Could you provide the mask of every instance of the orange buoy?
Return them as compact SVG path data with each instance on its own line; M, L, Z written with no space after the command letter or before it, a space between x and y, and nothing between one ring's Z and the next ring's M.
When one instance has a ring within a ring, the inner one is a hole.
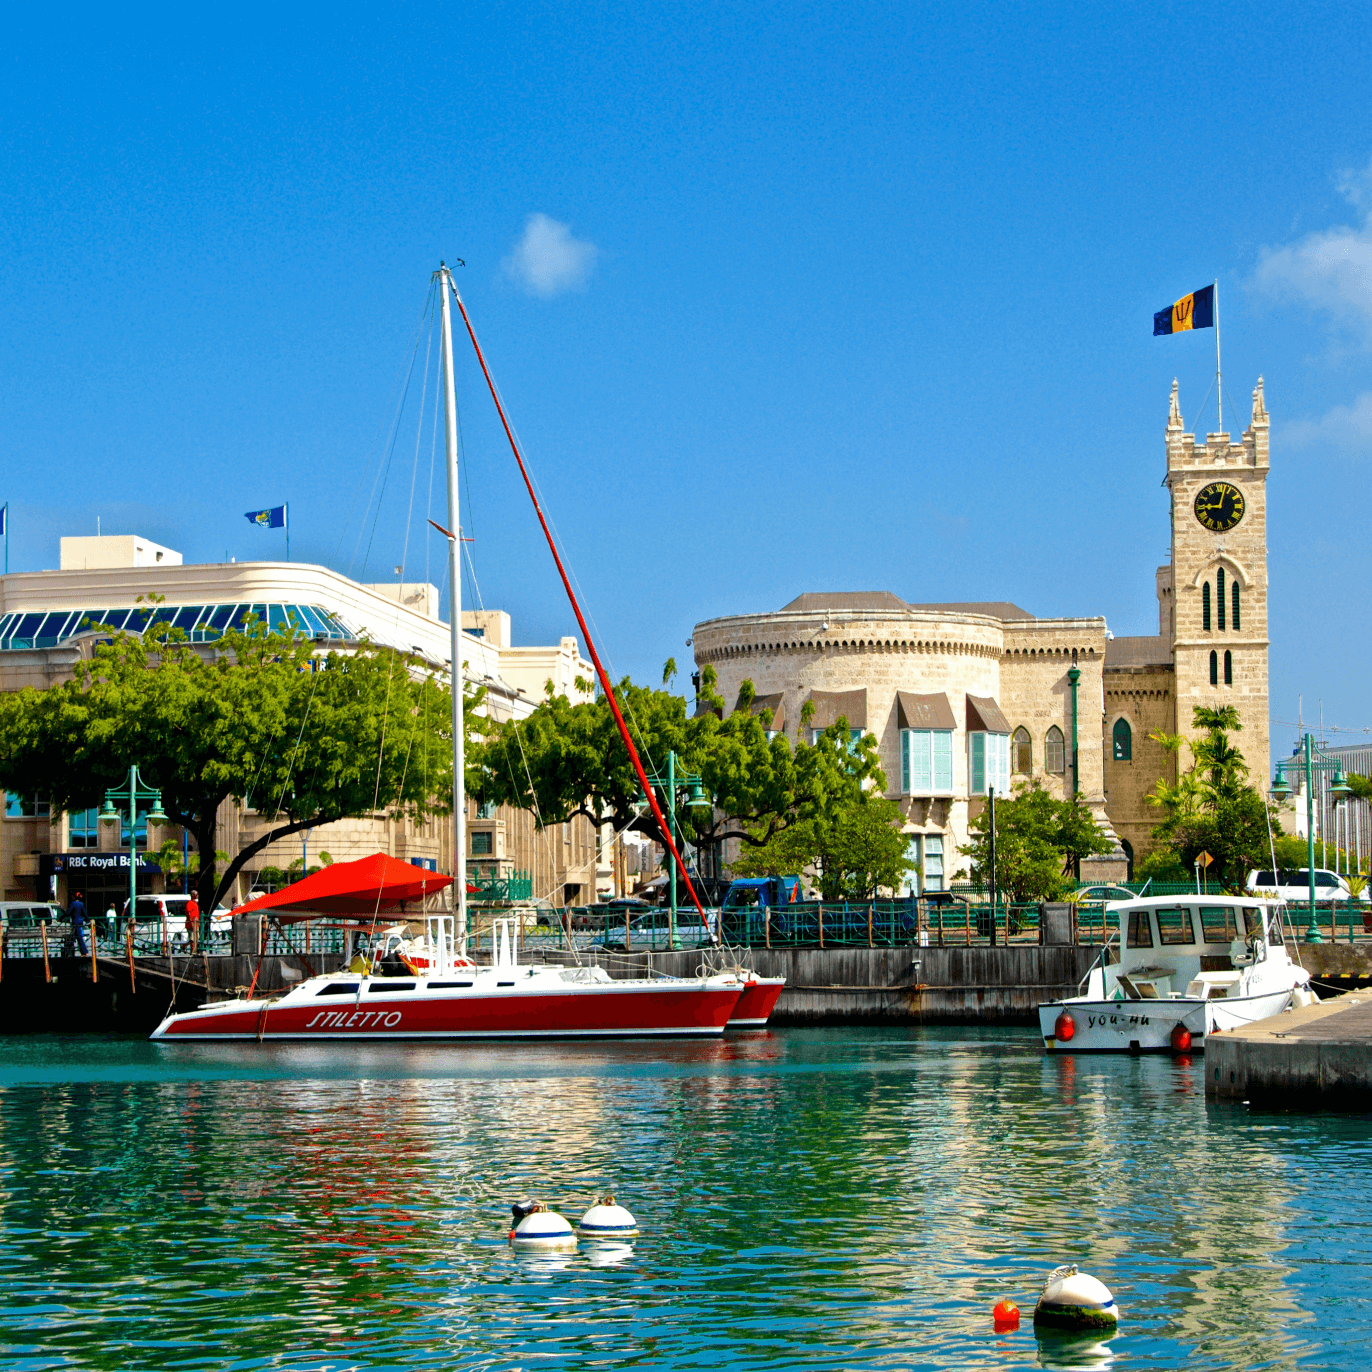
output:
M1018 1328L1020 1320L1020 1310L1011 1300L1003 1299L993 1308L993 1322L996 1332L1002 1332Z
M1060 1041L1069 1041L1074 1037L1076 1030L1075 1018L1065 1009L1056 1019L1054 1026L1054 1037Z
M1182 1024L1176 1024L1172 1030L1170 1036L1170 1043L1174 1052L1185 1053L1190 1050L1192 1043L1192 1036L1189 1030Z

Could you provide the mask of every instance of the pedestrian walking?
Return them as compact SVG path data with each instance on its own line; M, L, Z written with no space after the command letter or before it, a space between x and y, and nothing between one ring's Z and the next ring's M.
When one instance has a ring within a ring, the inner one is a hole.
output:
M85 940L85 934L87 922L87 914L81 891L77 891L67 913L71 924L72 932L79 954L83 956L87 955L88 949Z
M118 918L112 899L108 904L104 917L106 931L112 947L116 941L118 932Z
M200 913L198 904L192 894L186 905L185 918L187 931L189 935L191 954L197 953L199 949L199 935Z

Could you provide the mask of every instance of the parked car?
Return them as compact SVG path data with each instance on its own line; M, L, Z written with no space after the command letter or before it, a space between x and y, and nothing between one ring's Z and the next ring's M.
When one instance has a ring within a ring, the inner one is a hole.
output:
M658 951L670 948L670 910L653 908L630 922L628 951ZM718 942L719 911L707 910L708 931L694 906L677 911L677 941L680 946L691 948L712 945ZM626 951L625 933L621 915L620 922L610 922L602 932L592 937L589 946L610 951Z
M41 925L49 925L65 922L67 914L58 906L52 903L0 901L0 928L16 931L36 929Z
M186 926L185 909L191 898L189 894L166 893L159 895L147 894L137 896L135 911L135 937L156 939L161 936L164 917L166 922L166 936L172 948L179 953L189 946L189 936ZM221 904L208 921L202 910L200 921L200 937L202 941L214 935L231 933L232 915L229 909ZM128 902L126 898L120 909L120 930L127 924Z
M1278 898L1289 903L1309 902L1310 869L1250 870L1245 887L1249 893L1275 892ZM1352 898L1349 889L1341 875L1327 869L1314 869L1316 902L1346 901Z

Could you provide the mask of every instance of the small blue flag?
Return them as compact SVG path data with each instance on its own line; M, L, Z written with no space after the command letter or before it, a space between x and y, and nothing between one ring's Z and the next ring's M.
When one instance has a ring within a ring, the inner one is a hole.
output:
M0 506L0 536L5 536L7 533L7 522L8 504L7 502L2 506Z
M252 523L262 527L273 528L279 528L285 526L285 511L287 507L283 506L251 512L246 512L245 517Z

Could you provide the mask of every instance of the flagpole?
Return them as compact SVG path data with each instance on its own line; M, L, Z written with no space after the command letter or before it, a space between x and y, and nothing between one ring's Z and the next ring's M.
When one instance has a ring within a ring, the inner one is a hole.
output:
M1217 431L1223 433L1222 408L1221 363L1220 356L1220 322L1218 280L1213 282L1215 322L1216 354Z
M289 504L287 501L283 507L285 535L286 541L286 561L290 563L289 538Z
M5 542L5 574L8 575L9 530L8 525L8 502L3 506Z

